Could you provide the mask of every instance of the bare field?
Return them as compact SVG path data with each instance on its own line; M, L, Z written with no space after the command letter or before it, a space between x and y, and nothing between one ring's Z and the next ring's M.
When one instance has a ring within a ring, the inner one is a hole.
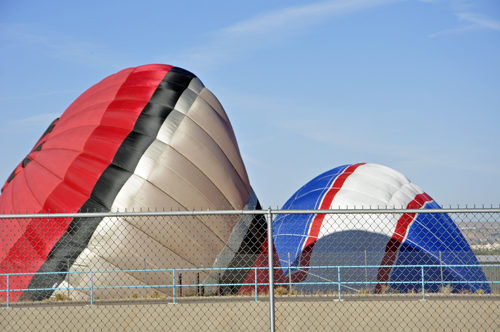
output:
M98 301L92 306L68 302L33 304L19 304L13 307L0 309L0 331L264 331L269 330L269 305L265 296L256 302L244 297L221 297L208 299L186 298L175 304L165 302L166 300L139 300L118 302ZM400 331L404 329L414 331L498 331L500 327L500 319L498 315L500 304L498 296L482 296L472 295L454 299L438 297L430 297L425 301L405 296L351 298L339 301L331 297L289 296L277 297L275 305L276 331L302 331L306 330L323 331Z

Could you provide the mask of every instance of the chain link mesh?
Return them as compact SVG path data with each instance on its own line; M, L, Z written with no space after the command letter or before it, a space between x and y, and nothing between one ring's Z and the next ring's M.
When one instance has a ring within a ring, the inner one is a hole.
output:
M348 331L381 330L498 331L500 327L499 310L500 288L500 212L489 208L464 211L450 210L445 214L421 210L436 228L408 223L405 233L397 235L392 226L410 213L385 211L381 212L352 210L330 211L320 214L303 211L220 211L183 213L87 214L36 216L2 216L0 228L7 230L13 227L24 228L29 240L16 247L16 237L4 236L2 258L0 269L0 331L165 331L261 331L344 330ZM270 214L273 220L273 237L274 285L269 285L267 222ZM282 227L284 221L298 226L294 234ZM451 219L457 227L442 226L443 215ZM37 255L44 246L52 248L48 257ZM314 227L319 215L322 220L315 234ZM310 226L301 228L305 220L313 220ZM47 235L62 234L57 241ZM275 309L269 307L271 294Z

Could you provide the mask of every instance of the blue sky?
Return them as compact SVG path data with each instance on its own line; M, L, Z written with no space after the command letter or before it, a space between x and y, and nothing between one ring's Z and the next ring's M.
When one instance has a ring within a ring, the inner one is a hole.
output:
M84 91L107 76L128 67L152 63L164 63L182 67L195 73L219 99L231 119L252 184L263 206L282 206L295 191L320 173L344 164L371 162L389 166L404 174L442 205L500 204L500 1L412 0L288 1L88 1L82 2L5 0L0 3L0 113L0 178L2 183L30 150L51 121L58 116Z

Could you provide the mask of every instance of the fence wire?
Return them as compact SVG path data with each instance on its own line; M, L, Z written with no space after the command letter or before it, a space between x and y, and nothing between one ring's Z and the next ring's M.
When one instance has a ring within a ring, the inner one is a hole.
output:
M306 329L323 330L385 330L500 331L499 306L500 290L500 209L468 209L410 210L405 209L221 211L147 212L133 213L89 213L0 215L0 226L2 230L0 273L0 330L5 331L147 331L249 331L301 331Z

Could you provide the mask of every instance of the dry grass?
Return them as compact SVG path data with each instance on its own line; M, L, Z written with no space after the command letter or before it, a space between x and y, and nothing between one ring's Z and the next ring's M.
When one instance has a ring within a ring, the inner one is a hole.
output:
M58 293L56 294L55 295L53 300L56 301L70 301L73 299L63 294L59 293Z
M288 290L284 287L282 286L278 286L280 287L275 288L274 293L275 295L280 296L286 295L288 294Z
M452 285L445 285L447 286L443 286L440 288L440 292L446 295L452 294L453 290L453 289Z

